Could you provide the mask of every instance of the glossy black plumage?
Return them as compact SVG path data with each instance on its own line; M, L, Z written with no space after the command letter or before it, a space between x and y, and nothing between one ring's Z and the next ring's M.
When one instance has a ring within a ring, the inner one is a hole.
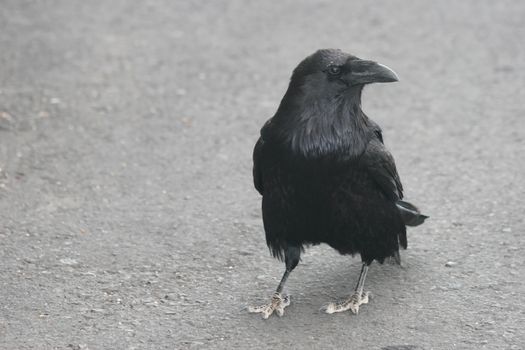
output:
M321 50L306 58L294 71L289 87L276 113L263 127L253 153L254 166L253 171L255 188L263 195L262 208L267 243L274 257L287 260L287 265L297 265L301 249L306 245L326 243L343 254L360 254L364 263L369 264L374 260L383 262L385 258L398 256L399 247L407 248L406 225L418 225L427 217L420 214L415 206L402 200L403 190L393 158L384 145L380 127L366 116L361 107L361 93L364 85L373 82L385 82L398 80L392 72L373 62L361 60L338 50Z

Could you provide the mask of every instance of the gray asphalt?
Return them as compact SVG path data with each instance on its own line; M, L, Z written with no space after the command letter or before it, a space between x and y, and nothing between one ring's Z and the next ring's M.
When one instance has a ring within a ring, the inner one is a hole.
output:
M525 3L517 1L278 1L222 1L198 2L166 1L8 1L0 2L0 349L413 349L525 349L524 179L525 127ZM408 198L432 217L424 225L409 231L409 248L403 255L404 267L371 265L366 287L375 297L358 314L325 315L318 308L351 292L359 272L360 259L341 256L326 246L310 248L286 285L293 299L283 318L262 319L242 308L268 301L285 267L270 257L264 241L259 196L251 184L251 151L263 122L273 114L285 90L292 69L304 56L324 47L335 47L392 66L401 78L400 83L369 86L364 93L364 110L384 128L385 142L395 156Z

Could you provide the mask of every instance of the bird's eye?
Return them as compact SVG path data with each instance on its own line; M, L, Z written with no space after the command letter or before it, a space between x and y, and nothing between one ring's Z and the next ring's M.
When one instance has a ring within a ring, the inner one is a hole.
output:
M341 67L337 66L329 66L327 70L327 72L331 75L339 75L341 72Z

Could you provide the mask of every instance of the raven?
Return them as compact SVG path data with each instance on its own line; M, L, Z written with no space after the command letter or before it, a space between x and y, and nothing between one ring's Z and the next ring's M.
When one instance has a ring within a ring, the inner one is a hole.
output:
M360 254L362 262L361 272L354 293L342 302L328 304L323 310L329 313L350 310L357 315L360 305L368 302L368 292L363 292L368 266L375 260L382 264L387 257L400 263L399 247L407 248L406 226L418 226L427 218L415 206L403 200L403 190L393 157L384 145L381 128L364 114L361 107L361 96L364 85L371 83L399 81L397 75L386 66L333 49L322 49L305 58L294 70L287 90L275 114L263 127L253 153L253 175L255 188L262 196L262 212L267 244L273 256L285 262L286 269L270 304L247 308L251 312L262 313L263 318L268 318L274 311L281 317L284 313L284 308L290 304L290 298L282 293L284 285L291 272L298 264L305 246L325 243L343 254Z

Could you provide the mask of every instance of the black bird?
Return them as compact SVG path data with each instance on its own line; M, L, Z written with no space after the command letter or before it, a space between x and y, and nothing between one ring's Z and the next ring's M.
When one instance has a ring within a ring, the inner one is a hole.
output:
M255 187L262 196L262 211L267 244L273 256L285 262L286 270L270 304L249 308L249 312L260 312L266 319L275 311L280 317L290 302L289 297L281 294L290 272L298 265L304 246L326 243L342 254L360 254L362 262L361 273L354 293L342 302L328 304L324 309L328 313L350 310L357 314L360 305L368 302L368 292L363 292L365 278L370 264L375 260L382 264L389 256L399 263L399 247L407 248L406 226L421 225L426 218L414 205L402 200L403 190L393 158L384 145L381 128L366 116L361 107L361 96L364 85L371 83L399 81L397 75L388 67L372 61L364 60L339 50L325 49L316 52L302 61L293 72L289 86L275 115L263 127L253 153L253 174Z

